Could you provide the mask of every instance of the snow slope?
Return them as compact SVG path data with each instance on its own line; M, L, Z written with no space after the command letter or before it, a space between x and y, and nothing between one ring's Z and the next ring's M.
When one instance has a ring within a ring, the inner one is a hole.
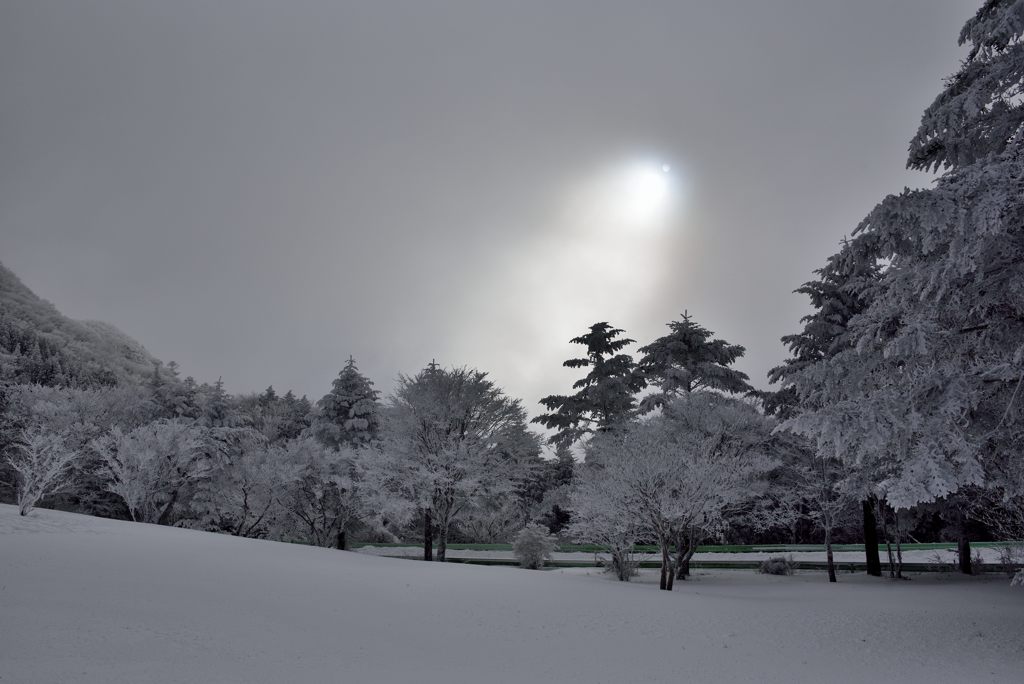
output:
M23 520L12 506L0 506L0 682L205 683L313 682L394 683L615 682L856 682L874 679L908 682L1024 682L1024 591L1011 589L1004 579L936 575L902 583L847 575L839 585L829 586L821 574L768 578L746 570L705 573L668 595L650 584L653 572L637 583L619 584L589 569L539 572L509 568L424 563L107 520L39 509Z

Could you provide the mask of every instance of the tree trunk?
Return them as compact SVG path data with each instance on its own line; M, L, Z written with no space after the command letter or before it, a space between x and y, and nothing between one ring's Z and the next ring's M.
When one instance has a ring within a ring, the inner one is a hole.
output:
M867 575L881 577L882 573L878 545L877 523L874 512L875 504L874 496L862 501L863 507L863 531L867 570Z
M431 511L427 508L424 512L423 539L423 561L433 561L433 541L432 522Z
M346 531L342 529L337 532L336 538L336 549L341 550L347 550L347 538Z
M692 535L686 535L680 539L677 548L677 554L675 578L681 580L686 580L690 574L690 561L696 550L696 546L693 542Z
M448 530L446 526L441 526L438 532L438 541L437 560L441 562L446 561L447 542Z
M672 566L671 552L667 540L660 543L662 559L659 589L672 591L672 581L674 578L674 569Z
M157 520L157 525L167 525L170 517L171 511L178 497L179 491L175 490L167 504L165 506Z
M833 553L831 527L825 529L825 541L828 575L828 579L831 584L837 582Z
M958 541L958 545L959 567L961 572L968 575L973 574L973 572L970 543L966 533L965 526L961 525L960 534Z

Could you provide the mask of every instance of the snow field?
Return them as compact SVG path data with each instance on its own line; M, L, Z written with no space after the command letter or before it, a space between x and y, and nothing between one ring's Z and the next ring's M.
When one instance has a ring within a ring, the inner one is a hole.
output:
M653 571L627 585L589 568L537 572L511 568L416 562L40 510L22 519L13 506L0 506L0 682L138 684L153 682L237 683L368 682L482 683L529 682L861 682L877 678L911 682L1024 682L1024 592L1010 588L1004 577L921 576L902 582L844 575L839 585L829 585L820 572L773 578L750 571L703 572L671 593L657 591Z

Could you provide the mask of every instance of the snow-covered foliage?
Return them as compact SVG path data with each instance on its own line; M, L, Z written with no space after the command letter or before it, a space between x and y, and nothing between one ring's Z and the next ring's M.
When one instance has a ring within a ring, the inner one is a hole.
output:
M279 481L275 496L291 521L298 537L316 545L345 547L343 534L352 524L370 517L372 513L364 493L365 467L360 452L352 448L336 449L326 447L310 436L290 441L281 446L272 448L269 459L277 468Z
M92 447L102 461L108 480L107 489L122 499L132 519L145 522L167 522L174 506L187 488L210 471L206 435L198 428L190 423L171 420L160 420L126 432L116 426L107 434L93 441Z
M322 442L332 447L365 445L377 438L380 427L379 393L368 378L360 373L354 359L350 357L334 382L331 391L317 403L317 411L313 425L315 433Z
M12 453L5 459L17 477L17 503L21 516L27 515L41 498L64 490L72 482L73 474L72 467L80 453L69 447L61 434L47 431L39 428L24 429Z
M666 405L662 415L592 439L585 469L571 501L576 519L571 529L577 538L606 546L613 552L621 552L625 542L641 537L654 540L662 551L661 589L671 590L678 563L686 562L701 541L722 532L730 517L738 513L763 491L762 477L775 466L770 454L772 423L747 404L710 392L699 390Z
M694 321L688 313L683 313L682 320L669 322L670 333L641 348L639 352L644 355L638 363L638 370L649 385L657 386L659 391L646 397L641 404L641 410L648 411L661 406L679 394L702 390L715 390L728 393L744 393L752 390L746 374L731 367L745 352L744 348L713 337L713 333Z
M888 197L863 220L850 243L831 261L830 270L853 273L851 265L867 256L883 267L876 279L852 280L844 285L867 304L849 320L836 353L805 365L787 377L800 396L802 409L787 425L814 440L819 450L865 471L879 494L898 510L946 497L972 486L999 488L1010 499L1024 487L1011 468L1024 445L1021 384L1024 380L1024 149L1021 137L1020 87L1024 80L1022 2L992 0L965 26L961 39L972 46L968 59L926 113L911 147L910 166L948 169L931 188Z
M591 325L588 333L572 339L570 343L582 345L586 348L586 357L568 359L562 365L572 368L589 368L587 375L574 383L575 394L569 395L551 395L539 401L549 411L532 420L555 432L548 440L553 444L567 446L591 434L609 431L628 422L636 412L636 394L646 386L643 377L638 373L632 356L620 352L635 340L621 337L624 331L613 327L607 321Z
M436 525L439 560L444 560L451 526L468 510L480 504L487 497L514 490L517 477L522 476L521 461L535 458L539 450L536 437L526 428L526 414L520 402L506 396L483 372L466 368L445 369L433 364L414 376L402 376L388 407L388 440L384 449L393 456L393 470L397 491L426 517L428 529Z
M544 566L545 560L549 560L556 547L556 541L543 526L532 524L522 528L517 535L513 544L513 552L523 568L532 569L540 569Z
M782 575L792 575L795 568L795 563L791 555L789 556L777 556L766 559L760 563L758 570L761 574Z

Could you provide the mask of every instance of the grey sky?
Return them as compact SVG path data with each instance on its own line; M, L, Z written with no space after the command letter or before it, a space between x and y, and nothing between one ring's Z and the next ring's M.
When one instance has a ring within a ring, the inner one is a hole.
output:
M398 372L413 372L429 361L480 367L536 414L541 395L566 391L577 373L559 366L574 350L566 340L597 320L609 320L640 341L650 340L684 309L726 339L749 348L742 366L758 384L785 353L777 338L795 329L807 303L792 292L883 195L928 179L903 170L905 150L922 112L959 61L956 34L979 0L668 2L339 2L4 0L0 7L0 260L69 316L109 321L201 381L222 377L233 392L275 387L320 397L350 352L385 393ZM602 171L640 158L671 164L685 193L668 228L655 235L592 233L566 207Z

